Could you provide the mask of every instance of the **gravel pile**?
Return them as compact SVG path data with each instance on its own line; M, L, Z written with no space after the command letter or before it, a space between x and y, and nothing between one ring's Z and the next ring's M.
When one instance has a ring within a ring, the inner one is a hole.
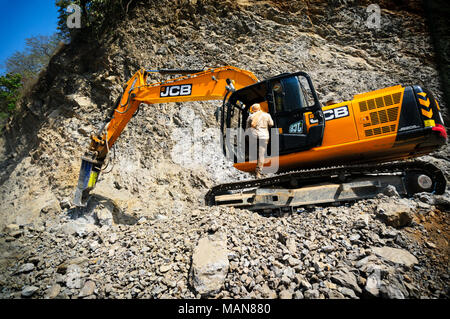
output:
M374 298L448 298L448 243L442 244L442 238L448 239L448 210L450 202L441 196L423 194L416 199L404 200L402 204L394 204L392 198L382 195L377 198L337 207L313 207L282 216L261 215L245 210L201 207L185 210L180 214L157 215L153 218L121 219L106 208L98 209L76 216L74 208L49 216L44 223L26 226L8 225L1 239L1 265L3 270L0 276L2 298L193 298L208 297L231 298ZM409 205L412 218L408 224L398 228L387 225L380 216L388 210L399 211L397 218L402 218L403 205ZM434 241L436 236L442 237L440 241Z

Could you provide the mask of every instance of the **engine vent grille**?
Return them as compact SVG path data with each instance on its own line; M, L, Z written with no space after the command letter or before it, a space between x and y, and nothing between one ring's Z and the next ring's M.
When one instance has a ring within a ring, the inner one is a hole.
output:
M379 127L371 129L366 129L365 132L366 137L383 134L393 132L395 132L396 125L394 124L395 125L391 125Z
M399 93L396 93L392 95L394 104L396 104L400 103L401 95L400 91Z
M368 137L395 132L396 126L398 120L401 97L402 93L400 92L395 93L359 102L360 113L367 112L369 113L362 116L368 119L363 124L365 136Z
M359 102L360 112L365 112L368 110L373 110L377 108L389 107L390 106L401 103L400 102L401 96L401 92L391 95L387 95L383 97L378 97L374 99L367 100Z
M396 123L398 118L399 108L398 106L394 107L383 109L369 113L370 123L364 123L363 125L365 128L368 127L390 124L386 126L373 128L371 129L365 130L366 137L381 134L389 133L395 131L395 126L392 122Z
M399 107L395 107L387 109L387 114L390 122L391 121L397 121L398 115Z
M375 99L376 101L377 108L381 108L385 106L383 100L383 98L381 97L379 97Z
M384 101L386 106L390 106L394 104L393 99L391 95L388 95L384 96Z
M359 101L360 112L364 112L367 111L367 101L361 101L360 103Z

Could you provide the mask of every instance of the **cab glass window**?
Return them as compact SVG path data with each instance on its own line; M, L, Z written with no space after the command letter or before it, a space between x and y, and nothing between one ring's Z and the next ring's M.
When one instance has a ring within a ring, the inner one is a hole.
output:
M272 86L273 95L275 110L277 112L290 112L301 109L305 107L314 105L314 101L312 93L309 85L307 79L301 76L298 77L294 76L279 80L274 82Z

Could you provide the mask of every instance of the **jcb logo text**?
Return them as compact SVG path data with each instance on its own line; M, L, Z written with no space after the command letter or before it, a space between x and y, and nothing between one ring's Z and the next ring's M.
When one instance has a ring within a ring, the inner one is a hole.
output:
M162 87L161 86L160 97L168 97L183 96L187 96L191 95L192 91L192 84L185 84L183 85L166 86Z
M340 107L323 111L324 116L326 121L345 117L349 116L349 111L347 106L343 106L341 107ZM314 118L312 119L310 119L310 124L313 124L318 123L318 120Z

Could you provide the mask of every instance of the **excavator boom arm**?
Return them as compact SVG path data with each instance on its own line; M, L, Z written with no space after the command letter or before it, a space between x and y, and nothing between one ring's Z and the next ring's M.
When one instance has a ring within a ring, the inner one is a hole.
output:
M221 99L226 95L227 89L227 81L233 81L235 89L247 86L257 82L257 78L251 72L243 70L230 66L214 68L162 82L150 84L145 83L150 72L143 70L138 71L127 83L124 94L121 98L120 103L115 109L112 117L102 135L93 138L93 143L91 143L91 150L97 153L97 159L103 160L106 157L107 149L111 148L141 103L152 104L161 103L194 101L217 100Z
M241 88L258 82L256 76L251 72L230 66L211 68L199 72L182 70L178 71L164 70L159 73L180 73L185 75L180 77L152 84L147 84L147 80L150 74L155 71L141 69L130 78L124 87L124 92L118 101L105 124L97 134L91 134L91 141L89 150L82 159L82 163L79 176L78 185L75 193L74 204L78 206L86 206L89 192L94 188L106 156L128 123L142 103L150 104L176 102L193 101L218 100L223 99L229 91L237 90Z

